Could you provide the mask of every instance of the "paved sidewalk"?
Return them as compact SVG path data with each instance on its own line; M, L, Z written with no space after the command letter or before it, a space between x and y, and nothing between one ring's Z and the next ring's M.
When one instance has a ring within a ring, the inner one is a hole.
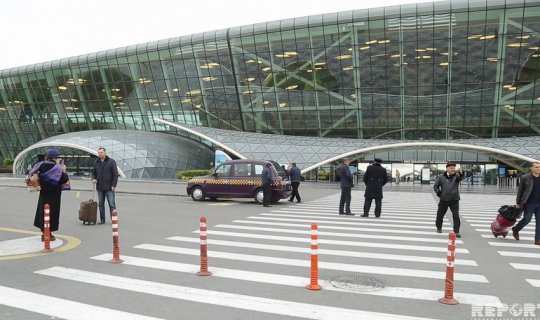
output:
M120 179L118 184L117 193L141 194L173 196L187 196L186 190L187 182L178 180L161 180L139 179ZM466 184L462 184L460 191L463 194L517 194L517 187L502 187L490 185L477 185L467 188ZM403 182L398 185L394 183L387 184L384 188L384 192L412 192L433 193L433 184L429 185L409 182L410 183ZM23 175L14 177L10 174L0 174L0 187L16 187L25 188ZM74 191L92 191L92 185L89 178L79 177L70 177L73 192ZM302 182L302 188L313 188L340 189L339 182ZM366 188L363 183L358 183L353 191L362 191Z
M119 193L142 194L177 196L187 196L186 189L187 184L185 181L173 180L162 181L152 180L148 180L120 179L118 185L116 192ZM70 177L72 191L91 191L93 186L89 178ZM24 177L20 176L15 177L11 176L4 176L0 175L0 187L14 187L27 188L24 184Z

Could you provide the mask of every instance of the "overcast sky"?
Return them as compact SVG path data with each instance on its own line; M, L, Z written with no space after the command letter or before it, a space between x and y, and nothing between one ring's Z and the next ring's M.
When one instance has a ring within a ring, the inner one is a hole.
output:
M230 27L290 18L373 7L387 6L408 3L431 2L431 0L375 0L304 0L300 1L282 0L261 1L253 0L133 0L126 1L109 0L0 0L0 70L125 46Z

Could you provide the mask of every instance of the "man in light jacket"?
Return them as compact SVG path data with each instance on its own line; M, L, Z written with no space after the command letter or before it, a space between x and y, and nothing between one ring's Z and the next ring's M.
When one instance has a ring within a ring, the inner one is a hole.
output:
M437 177L434 187L434 191L440 199L437 212L436 223L437 232L441 234L442 230L443 219L449 207L453 217L453 230L458 238L461 238L460 231L459 202L460 198L459 189L459 184L465 177L464 169L456 170L456 164L452 163L447 163L446 168L446 172Z

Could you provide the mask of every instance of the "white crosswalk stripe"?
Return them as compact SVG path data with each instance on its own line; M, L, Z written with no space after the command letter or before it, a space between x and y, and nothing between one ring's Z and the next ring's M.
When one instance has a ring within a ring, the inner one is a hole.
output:
M289 317L313 319L423 319L421 315L401 314L400 310L381 308L374 311L363 304L338 308L331 300L326 304L284 298L279 294L244 288L266 288L303 289L309 283L310 223L318 223L320 284L323 288L322 295L328 292L350 296L378 297L389 303L398 298L411 303L437 303L444 294L448 245L448 232L452 232L451 213L445 217L443 235L435 232L436 199L429 193L385 192L382 217L363 218L358 215L362 210L362 194L354 194L352 210L357 216L338 216L339 193L306 203L275 206L266 212L214 224L208 223L209 269L221 283L231 283L228 289L192 278L188 283L165 283L152 279L136 277L138 268L155 271L176 279L178 274L193 274L199 271L199 265L194 263L200 255L198 229L187 235L166 235L161 243L139 243L134 246L130 255L123 255L124 264L132 273L95 272L63 266L59 266L36 271L36 274L83 285L90 285L137 294L142 294L278 316L282 319ZM507 261L507 266L526 273L524 280L534 288L540 287L540 279L536 276L539 253L530 249L539 247L512 239L493 238L489 227L499 206L490 201L505 202L514 197L510 195L496 196L476 194L462 197L462 224L468 223L468 234L456 241L455 297L462 304L500 307L504 305L498 296L485 294L491 279L480 271L479 264L466 246L468 237L492 236L482 242ZM335 275L357 275L378 279L389 284L378 290L359 290L363 284L347 289L335 285ZM105 253L90 258L97 263L111 260L111 254ZM105 313L114 310L103 308L98 319L123 319ZM10 300L7 305L26 309L27 305L18 305ZM36 309L32 311L53 316L63 316ZM524 241L532 230L530 226L523 231ZM77 302L54 298L67 305ZM131 319L139 319L136 314Z
M338 263L319 261L319 268L324 269L376 274L382 274L395 276L396 275L408 277L416 277L438 279L445 279L445 272L441 272L426 270L399 268L391 268L378 266ZM241 254L237 254L230 252L221 252L213 250L208 253L209 257L216 258L255 262L281 265L309 267L309 262L306 258L305 260L281 258L277 259L269 256L260 256ZM191 249L168 246L145 244L136 246L136 248L142 249L181 254L198 256L201 252L196 249ZM462 281L467 281L484 283L488 282L484 275L457 273L454 276L455 280Z
M48 269L37 271L37 273L54 277L119 289L150 294L165 297L196 302L218 305L240 309L311 319L326 319L330 320L353 319L426 319L426 318L411 317L358 310L331 307L273 299L263 298L194 288L167 284L111 275L61 267L54 267Z
M307 279L303 277L256 272L213 267L212 272L213 276L247 281L260 282L290 286L300 287L306 284ZM382 291L364 292L362 294L390 297L399 298L430 300L431 301L438 299L441 294L440 290L433 290L397 287L386 287ZM196 273L199 269L199 265L194 265L135 257L129 256L122 256L125 264L143 267L189 273ZM476 294L471 294L456 292L455 296L461 303L475 305L500 306L500 301L496 297ZM318 280L325 290L347 292L351 291L332 286L329 280ZM112 254L103 254L103 255L92 257L92 259L104 261L108 261L112 259ZM352 291L352 293L360 294L360 293Z
M160 318L149 317L115 310L58 298L2 286L0 286L0 305L4 305L22 309L54 317L66 319L76 319L85 320L106 319L131 320L157 320Z
M393 260L432 263L446 264L447 260L446 257L442 258L426 257L421 256L403 255L391 254L369 253L353 251L335 250L319 249L319 253L322 255L329 255L351 257L359 257L369 259L378 259ZM310 249L306 247L279 246L275 245L269 245L257 243L251 243L231 241L215 240L208 240L209 245L218 245L238 247L263 249L266 250L273 250L287 252L296 252L309 253ZM195 243L199 243L199 238L191 238L174 236L167 239L171 240ZM459 261L459 265L477 266L477 262L473 260L461 259Z
M462 211L462 217L473 227L475 231L479 232L481 237L488 240L488 244L495 248L501 247L509 250L498 250L497 253L504 257L508 257L508 262L511 267L522 272L526 276L537 276L536 272L540 270L537 260L540 256L538 252L539 246L533 244L535 239L534 234L534 221L519 232L520 236L520 241L518 242L513 239L512 230L509 228L509 236L503 237L495 238L490 228L491 224L495 219L498 213L498 209L505 204L509 205L515 203L515 195L476 195L473 197L465 197L464 205L467 209ZM540 279L524 279L534 287L540 288ZM536 251L532 253L531 249Z

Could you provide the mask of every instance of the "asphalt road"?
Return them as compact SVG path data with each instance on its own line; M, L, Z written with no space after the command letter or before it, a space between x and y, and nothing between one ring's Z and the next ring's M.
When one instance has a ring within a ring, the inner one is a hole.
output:
M87 226L78 221L79 202L93 197L89 180L73 180L73 190L63 194L60 227L54 253L42 254L37 229L32 226L37 196L21 187L18 179L0 178L0 266L0 319L329 319L479 319L497 310L509 319L517 318L502 306L513 305L513 313L525 307L540 318L539 247L532 244L534 222L522 232L522 240L494 238L489 234L489 225L498 207L515 201L512 191L495 194L464 191L461 204L463 239L457 243L454 290L458 305L444 305L437 300L444 296L447 247L447 232L451 230L450 220L445 220L444 234L435 233L434 223L436 200L428 190L396 189L388 188L384 198L382 219L337 216L338 189L335 185L301 184L302 203L280 202L269 209L255 204L252 199L195 202L185 195L185 182L124 182L119 185L117 201L119 215L120 257L126 261L121 264L110 264L112 249L111 224ZM319 225L319 282L323 288L320 292L305 289L310 280L310 225L313 221ZM194 275L199 269L199 219L202 215L208 218L209 270L214 274L208 278ZM363 202L363 193L357 189L353 194L353 212L360 213Z

